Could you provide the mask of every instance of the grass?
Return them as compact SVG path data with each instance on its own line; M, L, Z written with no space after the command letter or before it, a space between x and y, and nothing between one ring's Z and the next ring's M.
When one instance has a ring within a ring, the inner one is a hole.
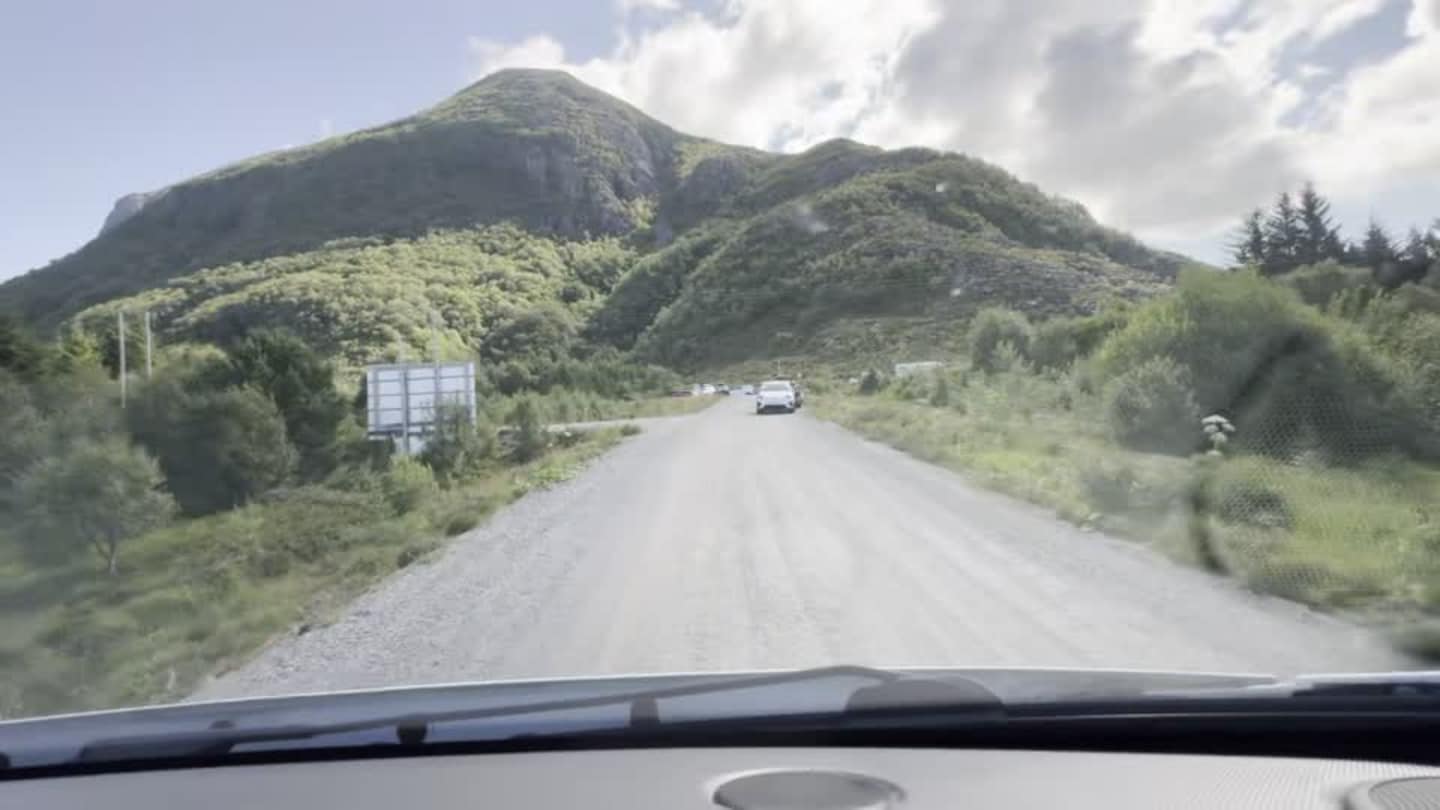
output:
M607 421L641 418L679 416L698 412L712 406L723 398L717 396L649 397L634 399L619 399L573 395L562 395L545 398L539 402L546 423L559 424L578 422ZM503 415L506 411L505 401L501 400L493 408Z
M496 509L527 492L570 478L623 438L618 429L588 433L571 446L554 448L530 464L497 468L462 485L437 492L409 513L398 516L377 492L302 488L265 502L204 518L182 522L130 541L122 548L120 575L105 577L90 555L42 565L14 554L15 544L2 544L9 555L0 559L0 718L171 701L185 697L205 676L242 662L276 634L300 631L329 620L359 594L398 569L421 562L449 538L471 530Z
M934 406L924 398L934 382L901 382L873 396L861 396L842 383L811 405L818 415L923 459L962 473L977 484L1050 508L1062 519L1144 542L1177 559L1199 565L1214 555L1219 568L1255 589L1322 608L1357 612L1381 622L1419 627L1418 617L1440 611L1440 471L1402 458L1388 458L1344 468L1255 457L1179 457L1137 452L1114 445L1104 433L1095 396L1086 394L1071 380L1018 372L995 375L950 372L948 406ZM1430 647L1440 656L1440 632L1406 632L1400 646L1417 651ZM1197 521L1192 505L1198 487L1212 507Z

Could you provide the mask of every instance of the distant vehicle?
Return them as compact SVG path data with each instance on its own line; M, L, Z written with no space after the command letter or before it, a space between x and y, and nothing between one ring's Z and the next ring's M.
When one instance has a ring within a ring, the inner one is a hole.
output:
M699 385L697 393L701 395L712 395L716 393L716 387L714 384L707 383Z
M755 393L755 386L749 384L745 384L740 387L741 393L746 396L753 396Z
M731 392L730 386L724 383L716 385L716 393L720 395L724 395L728 396Z
M774 380L762 383L759 387L755 403L757 415L775 411L792 413L797 409L795 388L789 381Z

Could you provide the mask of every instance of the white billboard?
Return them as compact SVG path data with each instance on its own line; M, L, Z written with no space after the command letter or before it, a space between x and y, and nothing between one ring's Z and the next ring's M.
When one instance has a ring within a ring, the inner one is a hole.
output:
M475 367L473 362L457 363L411 363L370 365L366 370L367 402L367 431L370 439L392 439L403 453L419 453L433 427L436 403L460 405L467 409L473 423L476 416Z

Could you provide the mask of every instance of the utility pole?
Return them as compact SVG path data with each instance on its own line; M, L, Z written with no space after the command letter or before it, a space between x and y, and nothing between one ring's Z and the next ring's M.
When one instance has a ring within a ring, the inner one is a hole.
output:
M122 409L126 406L127 394L126 367L126 337L123 310L117 310L118 361L119 367L119 376L121 403Z
M147 309L144 313L145 356L145 375L147 380L151 379L153 373L152 356L152 335L151 312Z

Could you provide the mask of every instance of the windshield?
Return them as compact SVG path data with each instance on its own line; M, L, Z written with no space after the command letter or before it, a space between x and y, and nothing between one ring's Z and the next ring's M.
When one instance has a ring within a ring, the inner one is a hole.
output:
M594 4L541 0L497 11L462 3L189 5L139 0L124 4L25 3L0 31L5 147L0 153L0 721L161 704L462 683L692 675L840 667L1054 672L1025 696L1040 703L1100 682L1072 671L1264 676L1416 672L1440 663L1440 30L1434 1L1097 4L1050 0L1021 15L974 3L635 0Z

